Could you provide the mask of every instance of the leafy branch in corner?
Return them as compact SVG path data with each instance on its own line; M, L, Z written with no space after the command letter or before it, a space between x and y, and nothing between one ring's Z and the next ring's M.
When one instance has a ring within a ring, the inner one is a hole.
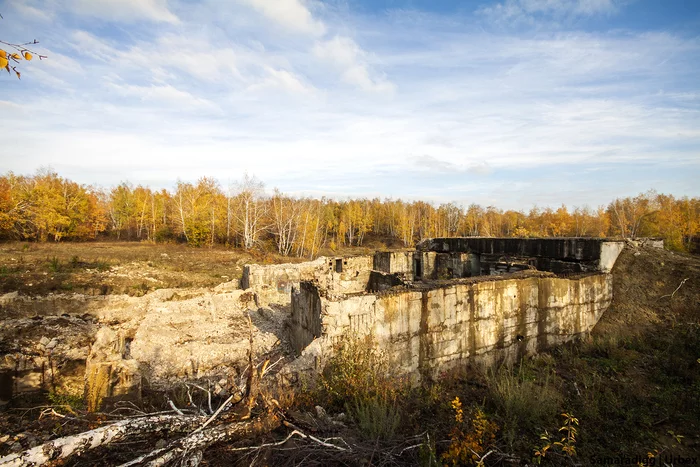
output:
M19 80L21 78L21 74L13 64L11 67L11 62L18 63L22 60L30 61L36 56L41 60L48 57L35 52L26 46L38 44L40 43L36 39L30 42L20 44L16 44L0 40L0 44L1 44L12 50L8 51L0 48L0 68L5 68L9 74L13 70ZM1 14L0 19L4 19Z

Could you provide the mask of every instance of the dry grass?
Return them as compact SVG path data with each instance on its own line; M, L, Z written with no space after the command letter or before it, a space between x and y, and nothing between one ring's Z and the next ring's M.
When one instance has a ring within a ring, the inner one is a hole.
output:
M250 252L238 249L212 248L193 248L177 244L160 244L128 242L40 243L9 242L0 244L0 293L17 291L26 295L39 295L62 292L86 293L91 295L125 293L137 296L158 288L201 287L213 287L223 282L240 279L245 263L274 263L295 261L289 258L267 253Z

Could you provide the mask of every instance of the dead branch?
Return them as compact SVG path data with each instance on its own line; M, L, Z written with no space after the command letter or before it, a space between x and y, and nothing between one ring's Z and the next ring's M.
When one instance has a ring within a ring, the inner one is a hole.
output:
M324 440L319 440L312 436L307 435L298 429L295 429L290 433L281 441L270 443L265 443L257 446L253 446L233 448L228 448L228 451L234 452L258 450L270 447L280 446L286 443L292 438L296 436L306 439L310 439L315 442L316 442L325 447L331 447L342 450L348 450L339 446L328 443L329 440L341 439L347 446L347 443L341 438L328 438ZM284 425L287 425L286 421Z
M311 435L305 435L298 427L287 421L283 421L284 425L295 430L299 432L300 436L303 438L307 438L322 446L331 448L336 449L341 451L345 451L349 450L349 447L342 438L330 438L325 441L319 439ZM326 442L331 439L339 439L343 441L348 447L346 448Z
M185 383L185 385L189 388L190 386L198 389L207 394L207 399L209 412L207 413L211 414L214 412L212 408L212 400L211 391L193 383ZM188 388L188 395L190 402L193 406L195 405L192 399Z
M193 433L197 433L197 432L201 431L208 426L233 399L235 395L231 395L217 410L202 426L196 429Z
M669 294L661 296L660 298L670 297L671 299L673 298L675 294L684 284L690 278L686 278L682 280L678 286L674 291L672 294Z
M119 467L129 467L135 465L145 465L149 467L155 467L162 466L189 453L204 450L211 445L221 441L256 437L276 429L280 424L280 418L278 414L273 412L268 412L253 420L218 425L205 431L197 431L185 437L175 441L165 448L153 451L129 462Z
M274 367L279 363L284 360L285 356L282 356L278 358L278 360L268 366L269 365L264 366L260 374L261 379L267 373L265 372L271 371L273 367ZM269 363L269 360L266 362Z
M172 409L174 411L179 415L184 415L184 414L181 410L176 407L172 400L168 399L168 403L169 405Z
M185 432L190 430L205 421L204 416L158 415L147 417L123 420L79 434L56 439L22 452L13 454L0 458L0 467L5 467L42 465L50 461L63 460L111 443L135 437L140 437L146 434L164 431L171 432Z

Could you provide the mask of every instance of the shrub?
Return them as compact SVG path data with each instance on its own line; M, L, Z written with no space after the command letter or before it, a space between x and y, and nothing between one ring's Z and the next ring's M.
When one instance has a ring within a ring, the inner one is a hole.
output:
M503 437L512 448L523 433L531 433L533 429L542 429L550 424L560 410L563 398L550 379L550 370L546 370L543 380L539 383L533 378L528 376L529 369L521 363L517 370L509 370L505 368L490 373L487 378L491 396L497 412L501 416L503 427Z
M397 406L395 401L390 401L380 398L374 398L364 399L356 398L349 407L349 411L353 420L357 423L363 437L372 440L388 440L394 438L401 421L401 414Z
M311 398L320 401L332 410L345 410L357 425L363 438L375 440L389 440L394 437L401 423L402 413L397 403L398 396L407 392L408 387L393 371L386 353L378 350L372 336L358 339L347 338L334 345L334 354L329 360L318 382L317 394Z
M348 338L342 340L334 346L334 354L325 367L319 381L320 395L331 408L343 409L347 402L357 402L364 403L372 399L388 401L394 401L403 386L392 370L386 353L378 350L371 336L359 339Z
M455 397L451 404L454 411L454 426L450 434L451 443L447 451L443 453L442 458L447 464L456 465L483 465L482 456L489 445L493 443L498 427L494 422L489 421L485 413L479 407L473 407L469 417L465 418L464 410L459 397Z

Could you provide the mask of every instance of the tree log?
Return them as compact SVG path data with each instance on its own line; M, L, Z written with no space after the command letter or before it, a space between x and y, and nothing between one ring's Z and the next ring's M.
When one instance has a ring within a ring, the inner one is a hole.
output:
M237 422L218 425L203 431L198 431L173 442L167 447L153 451L120 466L121 467L130 467L136 465L145 465L149 467L159 467L167 464L188 454L203 451L208 447L220 441L247 438L253 438L271 431L281 425L280 416L276 413L266 413L256 418L243 422Z
M25 451L0 458L0 467L38 466L54 460L65 459L117 441L121 441L135 436L163 431L174 432L183 432L192 430L206 421L207 417L199 416L160 415L140 418L123 420L82 433L53 440Z

